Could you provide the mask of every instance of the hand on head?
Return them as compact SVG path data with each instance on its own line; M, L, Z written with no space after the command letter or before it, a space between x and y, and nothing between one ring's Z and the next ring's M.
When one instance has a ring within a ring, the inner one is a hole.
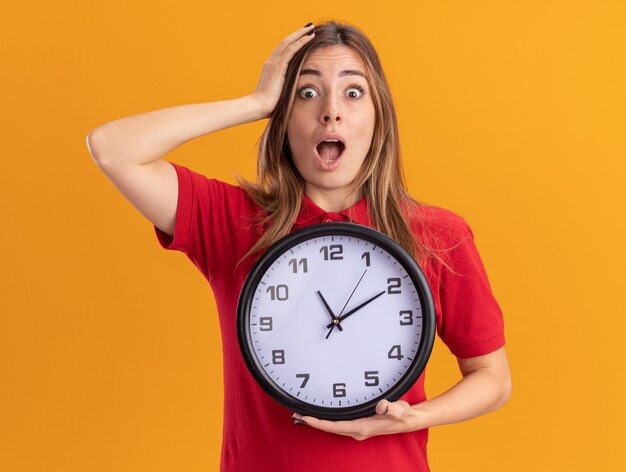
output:
M310 22L307 26L300 28L282 40L265 63L263 64L261 76L255 90L252 94L259 102L265 114L265 117L269 117L276 106L284 86L286 73L288 65L294 54L314 37L314 25Z

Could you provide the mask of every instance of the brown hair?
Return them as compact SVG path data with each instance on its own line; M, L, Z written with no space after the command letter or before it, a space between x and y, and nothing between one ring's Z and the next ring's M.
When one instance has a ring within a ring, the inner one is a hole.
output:
M375 124L371 146L362 166L353 183L353 190L361 190L366 197L371 221L374 227L394 239L420 262L429 257L440 258L423 242L415 239L408 223L421 203L413 199L407 191L401 161L397 119L391 93L378 56L371 42L359 29L350 25L331 21L315 26L315 37L295 53L288 66L284 88L260 141L257 165L257 182L253 183L237 176L240 185L266 213L258 223L266 229L258 241L244 256L242 260L263 249L289 233L299 213L305 182L294 164L287 140L287 127L296 91L296 82L303 64L309 53L317 49L341 44L352 49L364 63L375 108Z

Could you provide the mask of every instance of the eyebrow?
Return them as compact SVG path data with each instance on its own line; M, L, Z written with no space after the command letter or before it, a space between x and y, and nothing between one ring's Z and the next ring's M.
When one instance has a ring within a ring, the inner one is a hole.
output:
M342 70L338 75L339 77L350 76L355 76L353 75L360 76L366 78L365 74L358 70ZM299 76L306 75L312 75L320 77L322 75L320 71L315 69L302 69Z

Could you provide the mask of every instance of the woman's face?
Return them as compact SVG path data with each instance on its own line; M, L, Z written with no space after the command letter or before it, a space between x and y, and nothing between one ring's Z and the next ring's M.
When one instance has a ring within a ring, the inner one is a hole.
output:
M321 201L343 203L348 206L356 202L359 196L355 194L349 198L350 188L370 148L375 125L375 110L370 87L365 75L365 66L354 50L342 45L337 45L314 50L305 60L296 84L296 94L288 123L287 134L295 165L305 181L305 193L315 201L315 196Z

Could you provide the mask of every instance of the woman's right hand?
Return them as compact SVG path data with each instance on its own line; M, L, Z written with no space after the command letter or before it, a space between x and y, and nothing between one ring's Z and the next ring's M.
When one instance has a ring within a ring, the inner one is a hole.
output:
M263 64L261 76L255 91L251 94L260 104L264 119L270 116L277 104L283 89L285 81L285 77L289 62L297 51L314 37L314 25L302 27L282 40L265 63Z

